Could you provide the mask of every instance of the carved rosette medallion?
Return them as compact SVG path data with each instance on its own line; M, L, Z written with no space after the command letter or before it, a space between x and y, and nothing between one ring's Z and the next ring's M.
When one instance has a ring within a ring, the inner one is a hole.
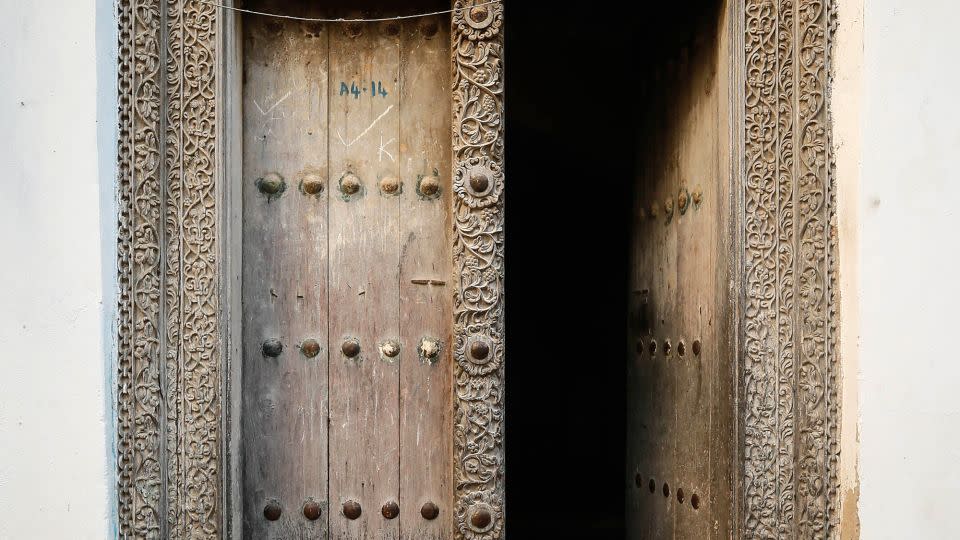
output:
M452 18L454 29L455 38L462 37L472 41L497 40L499 35L499 42L502 46L502 37L500 33L503 23L503 1L495 2L475 0L455 0L454 5L454 10Z
M455 357L459 368L465 372L475 376L483 376L500 372L503 365L504 351L499 338L492 329L473 328L467 328L465 333L457 336L456 341ZM471 334L472 330L486 333Z
M490 498L488 493L478 492L471 497L461 498L457 503L455 510L455 518L457 522L457 528L456 533L458 538L466 538L474 540L494 540L502 538L504 522L503 518L502 495L494 500Z
M453 88L453 176L455 229L454 248L455 295L454 299L455 417L455 534L457 539L492 540L503 538L504 525L503 444L503 273L503 97L502 46L503 4L473 0L456 0L452 14Z
M497 204L503 188L503 175L500 164L483 157L471 157L465 163L461 163L457 168L454 178L454 191L463 203L474 209L491 207Z

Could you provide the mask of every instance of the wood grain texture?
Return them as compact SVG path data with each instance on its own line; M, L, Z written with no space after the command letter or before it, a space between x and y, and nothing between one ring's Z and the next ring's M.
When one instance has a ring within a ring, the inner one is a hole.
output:
M326 360L327 324L327 189L313 195L301 192L299 184L305 173L326 179L327 115L327 35L307 33L295 22L250 18L245 47L244 130L244 178L235 180L244 182L244 275L243 304L244 326L243 417L245 538L285 538L295 533L298 538L326 538L326 510L319 521L305 520L301 508L310 498L325 505L327 498L327 371ZM256 180L273 172L283 177L286 187L280 194L266 195L257 188ZM276 359L265 356L261 350L264 339L280 339L284 349ZM307 338L324 344L320 355L307 359L298 347ZM284 510L280 519L272 522L264 519L263 508L272 499Z
M307 29L297 22L251 17L246 22L245 55L243 177L233 181L243 181L243 316L244 348L242 394L244 538L284 538L319 539L327 537L327 304L327 220L328 188L315 195L302 192L300 183L308 173L327 181L327 34L321 27ZM279 194L262 194L256 180L272 173L282 176L286 186ZM319 520L306 520L301 508L308 499L320 502L324 512ZM284 348L278 357L268 357L260 350L265 339L279 339ZM321 353L310 359L301 352L299 345L310 338L322 344ZM279 520L269 521L264 518L264 506L272 501L283 509Z
M244 49L243 248L244 359L242 396L244 537L327 538L344 538L399 538L445 538L452 536L451 392L450 195L449 100L449 28L439 20L328 26L253 17L246 21ZM279 193L264 194L256 180L277 173L286 184ZM310 499L322 503L323 515L316 523L305 519L301 508ZM285 346L277 359L262 354L262 343L272 337ZM340 510L346 501L357 501L363 509L358 520L348 519ZM321 344L320 355L308 359L298 347L309 338ZM419 510L429 501L441 508L441 518L425 520ZM400 519L386 519L381 512L383 504L400 502ZM279 521L266 520L263 508L274 501L283 509ZM360 355L351 359L341 351L346 339L359 342ZM360 181L357 193L345 193L340 182L348 175ZM430 358L420 350L425 339L437 344L440 354ZM318 194L307 193L305 181L322 179L325 188ZM423 178L440 181L437 194L420 190ZM387 343L399 344L399 355L386 354ZM401 183L395 192L385 185L393 177Z
M726 240L732 219L729 206L732 181L729 175L729 106L724 99L726 61L718 52L726 24L722 16L696 32L697 38L670 51L654 74L643 138L641 174L635 190L631 280L631 335L628 368L628 478L627 517L629 538L727 538L731 537L734 407L731 390L735 358L729 346L731 311L729 280L730 261L736 254ZM698 355L693 348L696 341L702 344ZM656 352L651 353L651 342L656 342ZM692 508L696 496L699 508Z
M381 192L380 181L389 176L399 177L399 163L386 154L399 138L399 34L389 35L388 24L366 23L355 27L342 24L330 33L330 163L332 191L345 174L354 175L362 184L359 192L350 196L333 190L330 199L330 463L331 539L364 538L391 539L399 537L399 520L386 520L381 514L381 506L389 501L399 501L399 363L412 355L411 347L401 345L401 353L392 359L382 354L380 347L388 341L399 341L399 195ZM359 519L349 520L338 509L347 500L359 502L363 509ZM355 338L360 344L359 357L349 358L340 352L342 341ZM387 95L371 91L374 84L380 84ZM350 91L355 84L360 92L359 97ZM349 91L341 93L341 82ZM360 36L349 35L358 28Z
M452 538L452 371L451 360L452 274L450 250L452 224L449 218L452 192L449 174L451 154L449 140L450 108L445 106L449 98L450 62L449 24L440 16L404 23L401 44L400 163L404 189L401 199L401 261L400 274L401 334L404 347L400 378L401 403L400 448L401 538L408 540L437 540ZM421 514L421 507L428 502L436 504L441 511L437 519L427 520ZM423 181L439 183L439 192L431 195L429 187L421 189ZM430 344L423 346L424 341L436 342L440 349L435 357L429 357Z
M243 385L243 320L242 309L243 247L243 106L243 28L240 13L223 18L221 39L223 70L223 102L222 165L219 171L219 184L222 188L224 202L221 229L223 233L223 266L222 293L225 363L223 387L224 423L223 532L224 538L242 538L243 526Z

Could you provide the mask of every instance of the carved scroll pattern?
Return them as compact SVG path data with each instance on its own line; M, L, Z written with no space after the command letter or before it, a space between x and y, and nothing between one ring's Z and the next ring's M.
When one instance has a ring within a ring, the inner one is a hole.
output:
M797 130L798 152L797 157L798 277L798 326L800 359L797 402L801 412L798 428L798 536L802 538L828 538L836 516L829 513L832 508L830 486L835 483L836 469L829 466L834 456L827 456L833 447L827 432L829 406L837 402L837 386L829 381L829 373L834 371L835 352L828 349L835 341L829 334L832 310L827 262L834 232L830 179L828 171L828 131L826 103L828 76L827 65L828 35L830 22L825 4L820 0L805 0L797 13Z
M216 114L215 81L216 8L190 0L167 0L164 14L159 0L119 2L120 105L118 278L120 283L118 354L118 464L120 533L123 538L218 537L220 489L220 362L217 339L216 206L214 179ZM752 538L830 538L836 531L837 398L834 210L826 104L832 6L819 0L747 0L745 7L746 126L744 355L745 535ZM503 537L503 180L502 5L473 8L474 0L457 0L454 24L455 272L456 387L455 414L457 537L490 540ZM486 193L475 193L465 185L471 172L483 170L493 184ZM492 346L489 358L479 362L468 353L468 342L479 339ZM479 509L490 513L490 524L478 527L471 519Z
M825 167L828 178L826 184L826 205L828 220L826 255L827 272L826 279L827 325L826 330L826 400L825 404L826 424L826 503L827 533L835 535L840 534L841 524L839 504L840 490L839 470L841 457L840 444L840 397L841 385L840 376L841 366L839 352L840 293L837 271L838 243L838 223L836 198L836 157L833 151L830 126L833 122L829 105L834 71L832 67L833 39L838 25L837 12L837 3L832 0L826 0L824 8L826 12L826 33L819 35L818 40L824 49L825 65L821 66L827 77L825 88L820 87L825 94L820 107L821 126L825 126L826 145L824 151L828 157Z
M216 77L215 43L217 28L216 8L206 3L187 0L183 8L184 27L182 101L183 142L181 152L183 161L182 231L182 303L183 319L181 326L183 429L183 502L185 538L214 538L218 536L221 493L221 360L219 348L219 333L217 215L217 198L215 183L217 118L215 85Z
M134 514L133 471L135 422L132 387L133 377L133 349L134 329L131 291L133 264L132 188L133 184L133 91L134 61L133 14L129 3L122 1L118 7L118 137L118 277L119 293L118 297L117 420L118 513L120 534L131 538L134 525Z
M162 107L160 86L162 23L159 5L155 2L136 2L131 11L133 30L132 120L131 133L133 149L130 192L131 202L132 251L130 292L131 302L132 323L132 352L130 366L133 422L131 463L132 469L128 495L131 499L130 515L127 524L132 528L129 532L131 538L160 538L164 518L162 508L162 396L160 387L161 337L160 331L161 247L160 112Z
M795 377L794 312L795 263L794 154L793 118L795 93L793 72L794 68L793 56L794 0L780 0L778 9L777 42L777 149L775 155L777 162L777 277L777 360L778 367L777 390L777 410L778 428L777 468L779 492L777 498L778 538L790 537L794 526L796 498L794 484L795 477L793 436L795 432L795 399L793 390Z
M167 528L167 537L171 540L183 538L182 529L179 525L182 517L181 502L181 491L183 479L181 454L182 448L182 392L177 391L182 385L182 356L179 345L181 334L182 226L181 206L182 202L182 111L183 43L183 12L179 0L165 1L167 38L166 63L166 132L165 151L166 173L165 213L166 255L164 292L166 312L166 376L164 382L166 404Z
M455 371L455 523L456 539L495 540L503 537L504 512L503 457L503 324L503 142L502 3L480 6L477 0L456 0L452 17L453 83L453 175L455 230L454 235L454 266L456 289L454 293ZM481 342L489 345L489 354L478 360L470 352L471 343ZM487 179L486 189L478 189L470 183L475 174Z
M828 78L827 66L831 26L829 7L821 0L748 0L745 4L745 105L744 262L745 296L743 328L744 536L751 538L832 538L837 534L836 498L838 447L836 365L833 284L833 211L826 102Z
M119 530L121 538L219 538L221 406L218 299L217 202L214 183L217 126L215 84L216 7L192 0L125 0L119 2L119 95L120 99L118 276L120 281L118 344L118 466Z

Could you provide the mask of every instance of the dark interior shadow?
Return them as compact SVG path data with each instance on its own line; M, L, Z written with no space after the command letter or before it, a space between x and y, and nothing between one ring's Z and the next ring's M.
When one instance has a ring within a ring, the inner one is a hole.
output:
M514 3L506 6L505 82L506 94L506 317L507 339L506 397L507 529L512 538L591 539L624 539L624 494L632 479L625 475L625 360L627 352L627 282L632 184L639 164L639 128L649 114L641 88L653 80L649 73L667 54L695 38L696 18L712 12L683 2L674 6L582 4L566 8Z

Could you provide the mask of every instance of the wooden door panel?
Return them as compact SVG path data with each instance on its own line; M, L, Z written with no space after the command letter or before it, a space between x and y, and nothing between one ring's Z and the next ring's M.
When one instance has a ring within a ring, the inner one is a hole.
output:
M401 337L404 348L400 377L401 537L405 540L447 539L452 537L452 514L445 502L452 499L452 468L448 461L452 453L452 382L451 357L452 329L450 232L453 226L449 218L452 204L448 178L452 148L449 143L450 108L443 105L449 100L449 75L450 43L449 26L443 18L437 16L404 23L401 44L401 129L398 148L401 173L404 182L401 200L401 254L400 269Z
M339 511L330 518L332 538L398 538L398 521L381 516L382 506L399 501L399 364L407 357L399 341L399 164L385 153L389 144L399 137L399 35L396 23L366 23L333 28L330 34L331 78L330 94L331 176L335 186L330 205L330 283L331 291L330 324L331 345L330 370L330 403L331 501L336 509L353 500L363 509L359 518L353 519ZM350 340L359 345L359 353L352 357L343 348Z
M242 486L244 538L437 539L452 537L452 344L450 137L450 29L439 16L417 20L338 24L244 17L243 158L243 245ZM316 8L292 2L263 2L250 8L321 17Z
M650 81L651 91L646 97L641 156L642 164L635 188L633 241L631 250L630 357L628 364L628 468L627 525L629 539L729 538L731 533L734 414L731 294L729 283L733 253L730 238L730 158L726 67L728 59L718 53L727 36L722 18L702 23L689 42L669 53Z
M299 23L269 19L250 19L244 43L246 84L244 93L243 200L243 315L244 337L243 373L244 535L250 538L325 538L326 519L304 520L301 508L308 503L324 505L327 499L327 404L324 389L327 385L327 322L325 313L328 302L327 189L312 194L317 182L325 182L327 163L327 40L304 31ZM264 514L280 507L280 519L264 520Z

